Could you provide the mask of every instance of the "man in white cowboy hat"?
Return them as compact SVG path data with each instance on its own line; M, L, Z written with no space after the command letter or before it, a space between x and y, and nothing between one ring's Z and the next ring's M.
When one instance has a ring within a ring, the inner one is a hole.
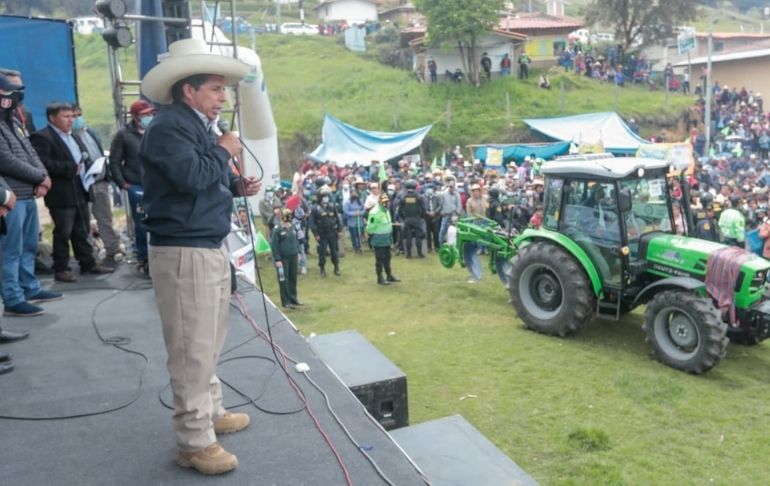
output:
M233 196L250 196L257 193L261 185L255 177L238 178L230 170L228 162L242 151L237 135L227 133L217 136L213 130L226 101L225 88L242 80L250 72L250 66L238 60L210 53L203 40L186 39L171 44L168 56L146 74L142 82L142 94L161 106L147 128L139 149L143 172L145 224L149 234L149 265L168 355L167 361L174 401L174 422L178 449L176 461L179 466L195 469L203 474L220 474L234 469L238 463L236 457L223 449L217 441L217 434L236 432L248 426L250 420L247 414L228 412L223 408L221 386L215 371L227 330L231 289L229 256L222 242L229 233Z

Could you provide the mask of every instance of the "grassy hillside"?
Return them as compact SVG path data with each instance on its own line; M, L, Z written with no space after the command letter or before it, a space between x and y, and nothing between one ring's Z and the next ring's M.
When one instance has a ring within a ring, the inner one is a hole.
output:
M537 73L526 83L513 78L496 79L490 84L477 88L467 85L440 84L435 86L419 84L411 73L385 66L374 60L375 54L360 55L350 52L333 39L324 37L297 38L292 36L264 35L256 37L256 49L262 58L278 127L283 162L295 161L319 142L324 110L353 125L368 129L388 131L406 130L433 123L434 127L426 141L427 155L448 145L520 140L523 135L531 136L521 125L520 118L615 110L627 117L633 116L650 122L650 129L671 125L692 99L675 94L670 97L669 108L664 108L664 92L650 92L642 88L615 88L553 69L551 79L554 89L549 92L536 87ZM81 101L91 122L106 135L114 128L108 69L106 65L106 47L98 35L77 38L78 75ZM120 50L125 67L124 79L135 78L133 50ZM563 111L560 88L562 81L564 85ZM506 95L509 101L510 111L506 111ZM242 45L250 42L243 38Z

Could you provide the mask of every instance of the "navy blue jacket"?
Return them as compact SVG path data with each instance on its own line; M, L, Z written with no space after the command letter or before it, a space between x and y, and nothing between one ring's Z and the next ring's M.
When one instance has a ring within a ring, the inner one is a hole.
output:
M228 163L230 156L227 150L216 144L216 139L208 133L205 125L195 112L183 102L162 106L147 129L139 147L139 156L142 167L143 205L146 215L145 224L150 234L150 244L156 246L175 246L209 248L218 248L230 231L236 177L230 170Z

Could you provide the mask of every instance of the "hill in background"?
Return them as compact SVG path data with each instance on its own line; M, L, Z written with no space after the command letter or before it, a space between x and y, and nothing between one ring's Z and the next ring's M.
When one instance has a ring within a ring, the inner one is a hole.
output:
M520 122L521 118L552 116L600 111L617 111L625 117L634 117L646 123L648 129L676 131L682 114L694 99L673 93L666 109L664 92L632 87L619 89L554 68L550 71L554 89L548 91L537 88L537 72L525 83L511 77L499 78L478 88L465 84L441 84L433 86L419 83L411 72L386 66L378 62L374 53L361 55L348 51L332 37L256 36L256 50L262 59L278 130L282 164L296 164L305 152L312 150L319 142L324 111L347 122L369 130L398 131L434 124L425 144L425 156L431 157L447 146L532 140L532 135ZM92 125L108 139L115 130L105 44L99 36L78 36L76 46L80 100ZM133 50L121 50L120 55L126 69L124 78L136 77ZM248 39L240 42L248 46Z

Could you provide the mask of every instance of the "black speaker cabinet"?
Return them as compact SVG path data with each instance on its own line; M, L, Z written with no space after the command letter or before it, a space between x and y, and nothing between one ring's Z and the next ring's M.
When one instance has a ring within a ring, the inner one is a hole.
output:
M321 359L334 371L365 407L369 413L387 430L408 426L407 378L405 374L360 334L352 330L311 337L309 341Z

